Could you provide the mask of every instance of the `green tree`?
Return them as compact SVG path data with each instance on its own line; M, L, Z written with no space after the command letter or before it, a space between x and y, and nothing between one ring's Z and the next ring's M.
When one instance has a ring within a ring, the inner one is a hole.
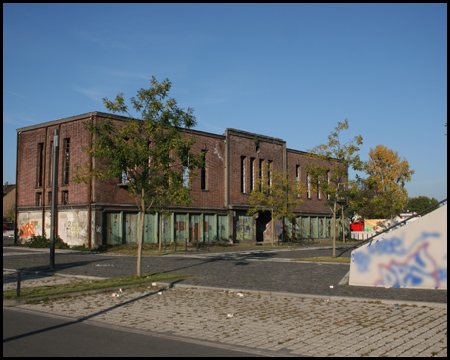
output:
M126 188L130 196L134 198L140 211L140 225L137 258L137 275L141 277L141 261L145 213L163 212L168 205L177 204L189 205L192 201L187 179L191 180L195 174L195 169L203 164L203 154L192 154L191 149L195 140L186 136L184 129L189 129L197 125L191 108L185 111L177 106L176 100L167 96L172 83L167 79L160 83L152 76L150 89L139 89L137 96L130 99L133 110L140 115L139 119L130 115L122 93L118 94L114 101L103 99L106 108L114 113L127 114L127 119L121 122L106 119L96 124L86 123L86 129L94 135L91 146L85 150L96 159L100 160L101 165L93 168L86 164L77 167L74 180L87 182L90 178L109 179L126 178Z
M272 220L272 245L274 245L274 239L275 235L274 226L274 219L285 218L293 220L296 216L292 209L300 205L304 201L299 196L305 192L304 186L294 180L290 179L288 171L284 172L276 172L271 168L271 164L267 163L261 170L267 174L267 180L264 176L260 176L256 183L255 189L250 194L250 204L254 207L247 212L248 215L252 215L260 211L270 211Z
M376 195L375 188L375 181L371 178L364 179L358 176L356 179L349 182L348 202L348 206L346 210L347 216L351 218L357 215L363 220L366 219L376 218L374 214L375 214L375 209L374 205L372 201Z
M404 209L408 201L408 196L407 191L404 186L406 182L410 180L415 171L411 169L408 162L405 158L401 158L396 151L389 149L383 145L377 145L374 149L370 149L369 154L369 159L367 163L367 173L374 186L375 196L371 201L375 210L375 217L380 218L392 218Z
M333 214L333 257L336 257L336 216L338 211L343 209L347 202L347 198L349 194L348 177L348 169L350 168L356 171L363 171L366 165L360 159L358 152L363 142L362 135L356 136L351 140L341 145L340 133L349 128L348 121L346 118L343 123L339 121L333 132L328 136L328 142L317 146L308 152L308 164L305 168L308 175L310 191L318 192L330 208Z
M430 198L426 196L417 196L419 197L409 198L408 202L406 206L406 209L412 212L420 213L420 212L425 210L433 205L437 205L439 202L438 200L434 198L435 197ZM437 208L434 208L422 214L422 216L427 214L435 210Z

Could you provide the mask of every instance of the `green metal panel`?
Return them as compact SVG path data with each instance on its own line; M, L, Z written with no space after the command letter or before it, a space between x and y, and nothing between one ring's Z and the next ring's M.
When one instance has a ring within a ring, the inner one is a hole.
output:
M312 217L311 220L311 238L318 238L318 218L316 217Z
M299 241L302 237L302 219L301 217L297 217L295 221L295 240Z
M295 228L293 227L293 223L290 219L286 218L283 218L284 234L284 241L286 241L290 239L292 240L294 238L295 232ZM294 229L294 234L293 232Z
M125 218L124 229L125 239L125 243L128 244L137 243L138 241L139 233L140 217L138 213L126 213L124 214Z
M219 241L223 241L228 242L228 215L217 215L217 238Z
M122 221L123 212L118 212L116 213L105 213L104 216L106 225L105 240L106 244L120 244L125 243L123 236L123 225Z
M319 232L318 237L321 238L325 238L326 236L326 218L322 217L321 216L318 220L319 224Z
M211 242L215 241L216 237L216 233L215 220L215 215L205 214L204 217L204 242Z
M171 232L172 222L172 216L170 215L162 215L162 233L161 240L163 244L165 240L168 245L172 241L171 237L172 231Z
M190 214L189 229L189 241L191 242L195 242L200 241L200 216L196 214Z
M144 237L143 242L146 243L158 243L157 232L158 234L158 225L156 221L157 217L155 214L145 214L144 227Z
M175 232L175 237L177 242L185 242L186 239L188 239L188 230L186 218L188 216L185 214L175 214L174 224Z
M302 217L302 237L305 238L309 238L310 236L310 217Z
M236 212L235 227L235 236L236 240L241 241L250 241L254 238L253 237L252 216L250 216L246 215L246 212Z

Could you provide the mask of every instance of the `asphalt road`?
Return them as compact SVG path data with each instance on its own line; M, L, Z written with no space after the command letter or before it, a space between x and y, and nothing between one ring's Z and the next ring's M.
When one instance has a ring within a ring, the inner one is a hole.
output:
M317 263L290 261L298 257L331 256L332 249L328 248L280 250L282 249L211 253L203 252L198 254L142 256L142 273L164 272L190 275L179 282L183 284L245 290L269 291L328 296L339 296L365 298L372 300L380 299L447 303L447 290L440 290L370 287L339 285L349 271L349 264L341 263ZM136 274L136 257L84 252L57 251L55 256L56 272L62 274L107 277L123 276ZM14 247L3 247L3 269L24 269L31 271L49 272L49 251L42 249L36 250ZM336 250L338 254L346 248L341 247ZM350 256L350 251L346 251L345 256Z
M173 336L160 335L132 329L126 330L122 327L118 327L92 322L75 321L61 317L52 317L35 314L21 310L3 308L3 357L135 357L253 357L266 356L265 352L252 349L239 350L238 347L192 340Z

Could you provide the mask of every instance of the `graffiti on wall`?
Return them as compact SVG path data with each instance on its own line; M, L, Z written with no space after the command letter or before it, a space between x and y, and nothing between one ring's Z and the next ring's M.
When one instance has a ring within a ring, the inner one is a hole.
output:
M20 226L20 237L33 236L35 235L34 229L35 227L35 222L32 221L23 226Z
M397 287L420 287L425 285L429 287L439 288L446 286L447 280L447 254L430 250L436 246L436 242L441 238L441 234L437 232L422 232L413 242L405 242L403 238L397 236L389 239L381 239L371 242L364 248L358 249L353 252L351 256L351 261L356 267L356 272L365 276L373 278L373 286Z
M73 221L67 221L65 228L67 236L74 237L76 237L84 234L86 230L86 224L83 222L78 223Z

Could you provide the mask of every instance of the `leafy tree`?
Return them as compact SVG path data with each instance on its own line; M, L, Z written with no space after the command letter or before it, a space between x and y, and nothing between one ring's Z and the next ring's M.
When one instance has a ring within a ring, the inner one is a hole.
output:
M167 79L160 83L152 76L150 89L139 89L136 97L130 98L132 107L140 115L139 119L132 117L129 112L122 93L118 94L114 101L103 99L106 108L114 113L122 113L127 115L128 119L119 123L108 118L96 124L86 123L86 129L95 136L90 147L86 151L101 162L101 166L92 169L89 164L77 167L75 181L85 181L94 177L104 180L122 177L126 178L126 188L130 196L134 198L140 211L140 225L137 258L137 275L141 276L141 261L145 213L163 212L168 205L175 204L189 205L192 201L186 175L192 180L196 168L202 164L203 158L202 154L192 154L191 149L195 140L186 136L183 129L189 129L197 125L191 108L186 111L179 108L175 99L167 97L172 83Z
M415 171L411 169L408 162L405 158L401 158L396 151L389 149L383 145L377 145L374 149L370 149L369 154L369 159L367 163L367 173L369 177L374 185L375 195L371 202L375 210L375 217L380 218L392 218L404 209L408 201L408 195L404 186L406 182L410 180Z
M412 212L420 213L420 212L425 210L433 205L437 205L439 202L438 200L434 198L435 197L430 198L426 196L420 196L413 198L409 198L408 202L406 206L406 209ZM435 210L437 208L434 208L422 214L422 216L427 214Z
M374 205L372 202L373 198L376 196L374 179L370 178L365 179L357 176L357 178L349 182L348 202L348 206L346 210L347 217L353 218L356 214L362 219L368 219L375 218L375 210Z
M260 211L270 211L272 220L272 245L274 245L274 236L275 238L274 223L275 219L284 217L293 220L296 216L292 209L300 205L304 201L298 196L305 192L304 186L289 178L289 172L274 172L271 166L268 162L261 170L268 174L268 179L260 176L256 183L255 189L250 194L250 204L254 207L248 211L248 215L252 215Z
M348 177L348 169L350 168L356 171L360 171L364 170L364 162L360 160L358 153L359 147L364 142L361 135L356 136L351 140L341 145L340 133L349 128L348 121L346 118L343 123L339 121L335 129L328 137L328 142L317 146L308 152L308 164L305 168L308 174L310 183L309 186L311 191L318 192L330 208L333 214L333 257L336 257L336 216L338 211L344 208L347 202L346 200L349 194Z

